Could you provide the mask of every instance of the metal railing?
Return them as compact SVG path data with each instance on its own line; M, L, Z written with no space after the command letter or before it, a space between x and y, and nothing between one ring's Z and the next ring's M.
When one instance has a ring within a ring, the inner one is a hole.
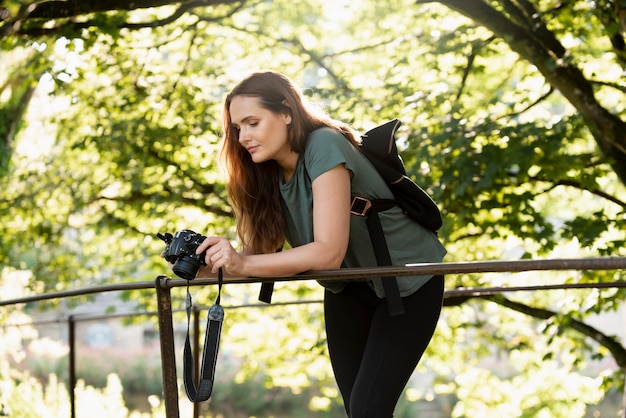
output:
M395 266L385 267L352 268L314 271L294 276L275 278L225 278L223 283L249 283L279 281L310 280L360 280L371 277L403 276L435 274L506 273L531 271L596 270L621 270L626 268L626 257L601 257L595 258L496 261L435 263L423 263L399 267ZM174 347L174 330L172 316L171 289L175 287L211 285L217 284L217 279L208 278L196 279L190 282L161 275L153 282L119 283L50 293L0 301L0 306L4 306L115 291L156 288L158 307L157 311L160 343L164 401L167 418L179 418L178 383ZM460 288L445 291L444 298L482 296L510 292L566 289L613 288L626 288L626 281L587 283L575 283L506 287ZM74 391L76 382L74 364L75 349L70 338L70 385L71 417L75 418ZM198 320L196 315L194 322L194 353L198 354ZM626 384L624 394L623 417L626 418ZM72 336L74 319L70 316L70 337ZM194 408L194 415L197 416L198 408Z

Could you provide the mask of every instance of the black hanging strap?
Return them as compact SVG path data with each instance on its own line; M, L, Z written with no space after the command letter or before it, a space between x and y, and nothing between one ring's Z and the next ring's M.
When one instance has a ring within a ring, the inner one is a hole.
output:
M258 299L259 301L267 303L271 303L272 296L274 288L274 282L262 282L261 287Z
M221 330L224 317L224 311L220 304L221 292L223 281L223 273L221 267L218 272L218 295L215 304L209 308L202 358L202 363L200 371L198 387L194 380L194 364L189 332L192 303L191 296L189 290L189 285L187 286L186 309L188 322L187 327L187 332L184 349L184 357L183 370L185 391L190 401L196 403L208 400L211 395L214 381L219 345Z
M369 234L373 247L378 266L388 266L392 265L390 256L383 229L379 217L378 212L386 210L396 205L395 200L385 199L370 200L360 197L353 197L351 208L351 213L355 215L367 217L366 222ZM385 295L390 316L400 315L404 313L404 307L400 294L396 278L392 276L382 277L382 282Z
M272 281L270 282L263 282L261 285L260 294L259 292L258 300L262 302L270 304L271 302L273 292L274 288L274 282ZM282 251L282 247L281 247L275 250L275 252L280 252Z

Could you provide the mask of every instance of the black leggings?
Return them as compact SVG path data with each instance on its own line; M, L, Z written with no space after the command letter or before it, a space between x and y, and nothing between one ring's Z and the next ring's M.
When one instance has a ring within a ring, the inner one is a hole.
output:
M432 337L441 311L444 287L444 276L435 276L416 292L403 298L405 314L390 318L385 300L377 297L372 289L364 282L350 282L342 292L336 294L326 290L324 303L327 339L332 366L349 418L392 418L396 404Z

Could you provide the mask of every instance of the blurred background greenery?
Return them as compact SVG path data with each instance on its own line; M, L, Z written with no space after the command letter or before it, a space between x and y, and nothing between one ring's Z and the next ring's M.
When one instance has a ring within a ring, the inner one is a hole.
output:
M370 0L176 1L141 2L7 1L0 3L0 284L2 299L109 283L152 280L165 270L156 233L188 228L202 233L236 238L218 157L222 98L248 72L267 67L288 74L333 116L363 130L396 117L404 122L398 136L409 175L432 194L445 216L440 235L449 252L446 261L612 256L624 256L626 199L625 54L626 6L620 1L374 1ZM623 289L515 293L511 295L449 300L434 339L396 415L416 416L409 408L436 400L449 408L448 416L549 417L620 416L626 366ZM310 305L266 309L236 309L228 314L222 351L236 360L235 367L222 360L229 392L216 392L207 413L229 416L280 416L281 410L299 409L306 416L341 410L326 355L321 307ZM62 318L89 301L74 299L0 308L2 404L35 405L14 394L27 392L44 405L63 404L63 363L29 351L42 330L10 327L45 312ZM146 360L131 367L110 347L96 356L106 360L98 377L83 365L79 403L108 381L108 395L121 401L103 403L118 409L107 416L124 416L123 399L140 386L159 408L157 378L139 343L126 354ZM625 279L621 271L448 275L446 288L616 281ZM312 281L277 284L275 301L320 300L321 288ZM130 291L100 308L105 313L126 302L138 310L154 310L156 301L152 291ZM259 285L226 285L225 306L255 303ZM215 296L215 288L194 288L194 300L209 304ZM612 411L599 413L592 408L608 395Z

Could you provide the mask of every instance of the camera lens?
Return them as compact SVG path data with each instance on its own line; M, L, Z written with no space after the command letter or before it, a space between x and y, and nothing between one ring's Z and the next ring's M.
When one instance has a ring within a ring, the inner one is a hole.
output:
M193 280L197 274L200 266L200 262L189 257L180 257L173 267L173 272L180 277L187 280Z

